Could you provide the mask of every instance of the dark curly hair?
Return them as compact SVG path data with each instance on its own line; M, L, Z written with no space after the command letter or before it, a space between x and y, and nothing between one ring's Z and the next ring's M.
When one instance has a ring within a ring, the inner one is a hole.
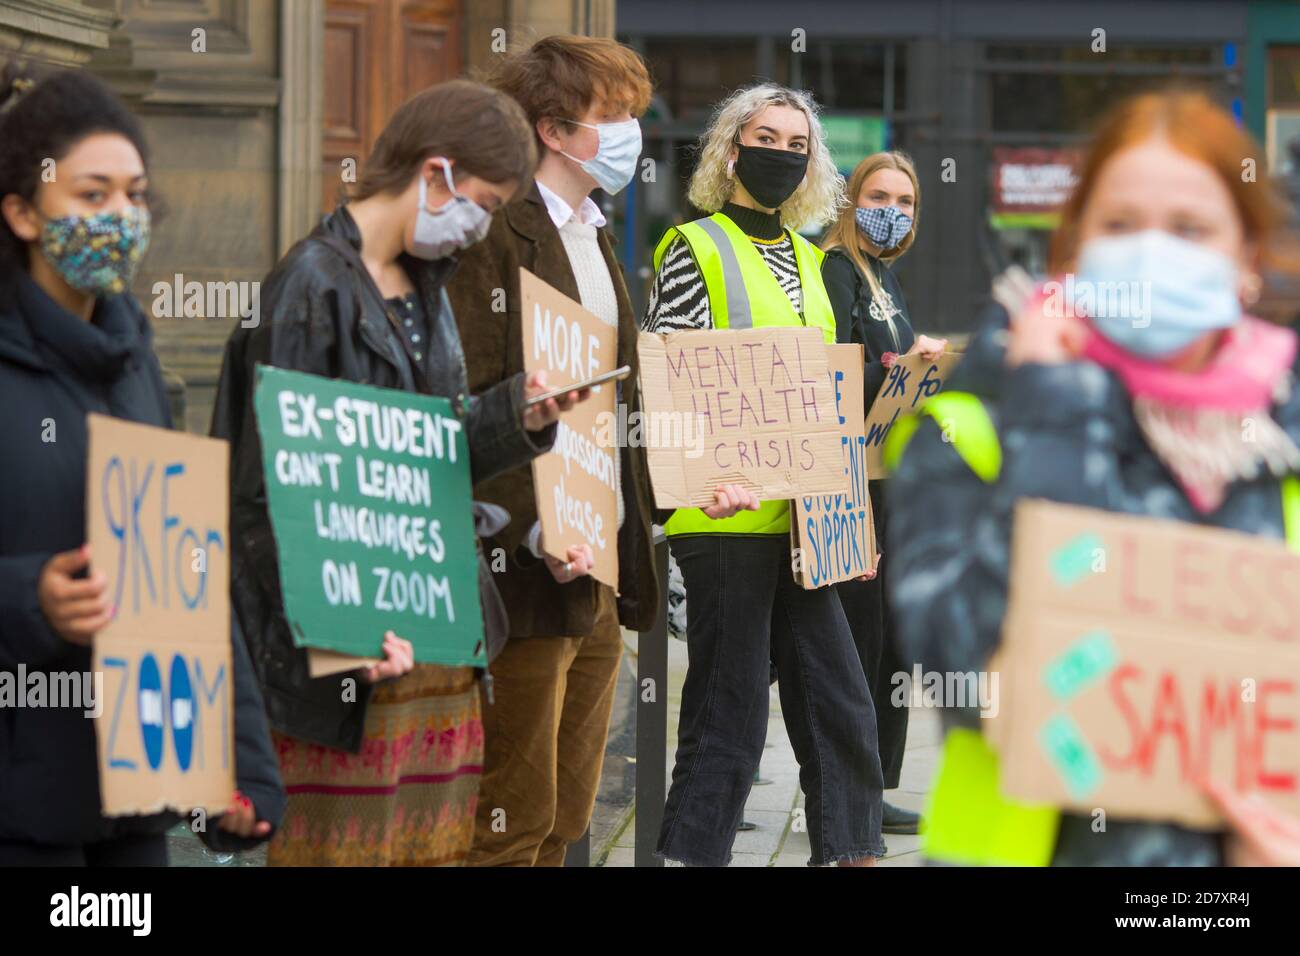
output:
M60 160L88 135L107 132L120 134L134 144L148 171L149 152L140 122L102 81L83 71L42 71L12 59L0 74L0 199L13 193L32 203L41 181L42 164L45 159ZM26 243L14 233L0 216L0 273L26 268Z

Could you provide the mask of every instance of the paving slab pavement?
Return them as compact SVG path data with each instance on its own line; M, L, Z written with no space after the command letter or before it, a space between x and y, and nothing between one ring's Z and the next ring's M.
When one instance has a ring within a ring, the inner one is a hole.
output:
M776 686L771 689L767 744L760 768L760 776L772 783L753 787L746 805L745 819L758 825L754 831L738 833L733 848L733 866L805 866L810 857L808 837L800 816L793 811L803 809L804 799L798 781L798 766L784 724ZM923 805L936 766L942 734L937 710L914 707L910 716L907 742L899 789L887 792L886 799L897 806L919 811ZM669 639L668 752L665 756L669 777L673 766L682 687L687 661L685 642ZM919 836L886 835L887 853L880 866L920 866ZM633 866L634 854L634 828L632 820L615 838L604 859L604 866ZM636 635L625 636L631 655L636 654Z

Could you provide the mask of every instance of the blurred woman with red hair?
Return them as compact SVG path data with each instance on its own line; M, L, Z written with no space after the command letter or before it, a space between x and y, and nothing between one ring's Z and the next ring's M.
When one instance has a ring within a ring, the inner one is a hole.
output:
M1034 498L1231 529L1275 539L1284 537L1282 481L1300 468L1300 399L1292 385L1297 358L1296 334L1248 315L1260 292L1262 267L1281 262L1283 207L1268 181L1250 174L1262 152L1225 111L1197 91L1167 91L1133 97L1103 117L1053 243L1052 282L1036 287L1002 280L994 284L998 305L988 330L976 336L944 395L946 408L923 416L890 481L890 592L903 645L929 670L965 672L984 668L999 643L1008 589L1008 556L1013 510L1019 499ZM996 791L996 759L979 737L973 711L945 710L946 753L956 749L994 772L988 812L1042 827L1034 848L1021 830L1019 846L992 847L986 833L954 832L943 819L931 820L931 856L958 863L1009 862L1079 865L1213 865L1224 861L1222 834L1190 830L1166 821L1109 819L1099 832L1091 815L1062 813L1058 823L1006 802ZM936 833L948 850L936 852Z

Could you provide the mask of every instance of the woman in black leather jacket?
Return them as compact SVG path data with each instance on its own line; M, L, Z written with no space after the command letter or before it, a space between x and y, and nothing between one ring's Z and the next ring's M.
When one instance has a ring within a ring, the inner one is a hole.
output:
M352 197L288 252L262 285L259 321L234 333L227 347L211 432L232 440L233 597L263 687L290 799L286 822L268 857L275 864L433 865L459 862L468 850L483 746L474 670L413 664L410 644L391 634L384 639L385 660L373 668L315 679L309 676L306 651L295 646L285 621L252 399L256 363L374 385L448 397L465 424L474 483L520 465L551 447L557 413L579 395L525 410L525 398L544 390L544 381L516 376L480 396L469 396L460 339L443 285L455 267L454 253L485 236L491 213L530 184L536 157L532 133L517 103L485 86L454 80L420 93L399 109L381 135ZM492 290L483 290L483 308L490 308Z

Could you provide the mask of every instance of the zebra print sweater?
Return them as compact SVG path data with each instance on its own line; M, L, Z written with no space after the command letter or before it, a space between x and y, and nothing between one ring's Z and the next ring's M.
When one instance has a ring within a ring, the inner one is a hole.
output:
M642 329L652 332L671 332L685 330L714 328L703 278L687 243L679 235L671 243L652 284L647 311L642 323ZM793 245L780 225L779 212L770 215L728 203L721 209L751 240L797 312L802 314L802 292Z

